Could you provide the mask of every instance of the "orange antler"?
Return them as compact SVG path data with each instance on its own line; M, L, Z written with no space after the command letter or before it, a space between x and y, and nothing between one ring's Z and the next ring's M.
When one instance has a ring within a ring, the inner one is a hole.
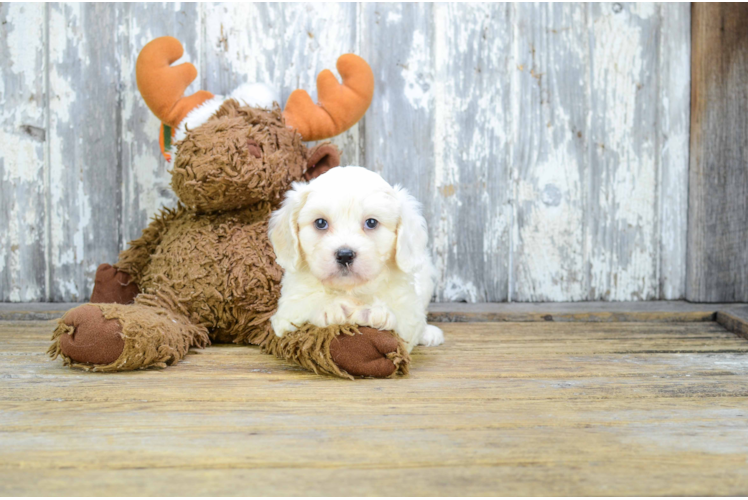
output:
M296 129L305 141L314 141L332 137L347 130L362 118L371 102L374 88L374 78L371 68L363 59L353 54L344 54L338 60L336 65L344 84L339 83L330 70L324 70L317 76L317 85L319 105L315 105L306 91L298 89L291 93L283 112L287 125Z
M197 69L190 63L184 63L174 67L169 66L175 61L181 57L184 51L180 42L172 37L161 37L150 41L141 51L136 62L136 76L138 88L146 103L151 110L163 123L176 128L188 113L194 108L213 97L212 93L201 90L188 97L184 97L184 91L197 76Z

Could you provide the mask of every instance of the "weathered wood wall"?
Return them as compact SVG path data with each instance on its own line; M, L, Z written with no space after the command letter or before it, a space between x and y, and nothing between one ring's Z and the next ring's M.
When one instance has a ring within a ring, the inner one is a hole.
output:
M705 4L694 4L693 12L692 103L688 247L687 276L687 299L697 301L748 301L748 4L734 3Z
M97 264L116 260L117 252L137 235L160 204L174 204L165 163L159 158L157 123L136 92L134 64L138 52L149 39L166 34L178 37L201 75L191 88L226 94L242 82L262 80L281 86L283 100L298 86L312 90L317 72L333 67L337 56L349 50L363 55L374 69L377 87L374 101L364 120L335 141L342 147L346 164L361 164L410 189L424 204L439 272L437 301L544 301L676 299L684 296L686 269L690 55L690 8L688 4L185 4L2 4L0 11L0 301L74 301L88 298Z

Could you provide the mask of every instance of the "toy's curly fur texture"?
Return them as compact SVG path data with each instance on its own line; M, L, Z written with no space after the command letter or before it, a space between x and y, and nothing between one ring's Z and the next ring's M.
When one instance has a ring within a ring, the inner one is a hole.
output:
M87 363L77 363L64 354L61 348L60 339L65 334L72 335L75 328L67 324L64 317L58 321L58 325L53 334L53 343L47 352L55 359L60 354L66 365L87 370L101 372L117 372L152 367L165 367L182 359L192 346L204 347L210 344L206 328L192 324L181 316L163 308L153 307L141 307L116 304L95 304L101 311L104 318L117 320L120 324L125 345L118 359L106 365L95 365Z
M264 335L267 322L274 312L280 293L281 268L276 264L270 243L267 237L267 221L272 207L267 201L250 207L223 213L195 214L179 206L176 210L161 214L167 222L157 219L150 226L169 226L160 237L158 247L139 270L134 264L141 248L149 246L145 236L134 243L132 259L129 249L123 252L116 267L131 274L140 286L141 292L135 299L135 304L167 308L186 316L192 323L202 325L211 331L211 338L216 341L257 344L255 339Z
M255 204L260 201L279 201L293 180L301 180L306 164L306 150L299 135L285 127L280 109L276 106L272 111L240 106L236 100L228 100L208 122L187 134L185 138L176 145L178 152L172 174L172 186L182 203L195 212L227 211ZM259 158L249 153L248 143L250 139L257 143L262 153Z
M123 314L123 306L118 304L97 304L106 319L117 319L121 324L125 347L117 360L109 364L99 365L76 362L62 352L60 340L63 335L73 335L75 328L60 320L53 334L53 342L47 353L54 359L61 357L66 366L96 372L115 372L151 368L164 368L184 358L191 346L204 347L210 343L204 329L180 322L180 330L175 330L170 323L176 318L165 309L144 308L137 313L127 312ZM359 335L357 327L344 325L321 328L306 325L297 331L278 337L268 328L264 337L256 339L263 352L294 363L317 374L329 375L353 380L353 376L342 369L332 360L330 345L340 335ZM386 355L396 368L389 377L409 374L410 357L403 341L392 334L398 344L397 350Z
M236 101L228 99L210 120L188 133L176 146L178 150L172 174L172 186L180 201L175 209L163 209L143 232L120 256L115 268L128 274L141 290L132 304L96 304L105 319L116 319L121 326L124 349L116 360L108 364L77 363L63 352L61 338L76 335L67 314L58 324L49 353L53 357L61 356L67 365L88 370L107 372L166 366L181 360L191 347L204 347L212 341L260 345L264 351L296 363L311 371L347 378L352 377L334 363L330 353L330 342L338 335L350 335L357 331L354 327L319 328L308 326L279 339L273 332L269 320L276 310L282 275L267 235L269 216L293 181L303 180L310 154L295 131L286 127L279 108L264 110L242 106ZM401 341L399 350L388 355L398 372L407 374L409 359ZM72 317L82 311L71 310Z
M331 350L331 343L341 335L349 336L361 334L356 326L344 325L338 325L322 328L315 327L310 325L305 325L295 331L287 333L282 338L272 334L262 345L263 351L275 355L279 358L294 362L302 367L319 374L325 374L353 380L353 376L340 368L332 359ZM406 345L396 334L390 333L397 342L397 350L387 354L387 358L392 362L395 368L390 377L408 374L410 359Z

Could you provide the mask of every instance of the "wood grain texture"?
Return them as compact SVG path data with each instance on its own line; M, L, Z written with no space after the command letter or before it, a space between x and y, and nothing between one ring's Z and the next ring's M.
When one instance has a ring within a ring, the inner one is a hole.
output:
M748 5L736 3L716 4L696 3L692 10L692 57L690 171L688 234L687 299L698 301L748 301L748 252L745 245L748 240L748 28Z
M433 23L433 4L395 3L367 3L360 6L361 56L369 62L375 77L375 92L372 104L365 117L364 130L365 167L379 173L390 183L402 185L422 203L429 227L433 251L438 263L443 262L444 244L454 240L439 240L447 236L442 227L441 214L436 213L431 204L435 180L439 175L435 150L435 102L434 43L437 35ZM447 278L445 265L439 265L439 281L444 283ZM436 296L444 294L442 286Z
M511 214L511 202L509 158L510 112L512 89L509 66L512 40L509 36L511 9L504 4L438 4L434 6L435 72L433 92L435 121L433 183L430 193L430 225L433 249L440 275L437 296L438 300L477 302L506 300L509 296L509 278Z
M514 4L513 32L515 61L511 71L514 84L512 104L513 128L512 152L514 225L513 229L512 262L513 270L512 301L585 300L591 295L587 267L590 257L585 233L587 204L586 195L588 168L587 150L589 117L598 115L589 106L589 34L586 24L587 6L583 4ZM606 246L605 252L614 251Z
M429 322L523 322L546 321L579 322L669 322L714 321L719 313L734 311L737 305L733 303L691 303L683 301L639 301L635 302L583 302L509 303L431 303L428 312ZM0 303L0 321L49 320L60 318L66 311L78 305L77 303Z
M176 206L176 198L170 186L171 177L166 161L160 153L158 138L160 122L150 111L137 89L135 66L137 55L144 45L154 38L167 35L177 37L186 49L181 61L194 63L197 68L201 67L200 9L198 4L185 4L132 3L119 6L124 20L119 27L117 53L121 64L120 101L120 120L121 140L119 161L122 169L121 201L122 205L121 224L118 244L120 249L125 249L128 242L139 237L153 215L163 206ZM186 90L190 94L201 88L201 81L199 77ZM118 258L114 254L109 262L114 263Z
M434 303L429 308L429 321L442 322L498 322L502 321L517 322L539 321L576 322L669 322L714 321L718 313L729 308L731 304L697 304L680 301L647 301L643 302L613 302L533 303L492 303L476 304L454 303Z
M322 70L329 69L340 80L336 67L337 58L346 53L361 54L359 43L358 6L354 3L326 3L304 4L291 3L282 5L283 17L282 49L283 71L281 83L281 95L284 103L293 90L304 89L317 101L316 77ZM360 132L364 126L365 118L343 134L329 140L340 148L342 165L362 165L364 161Z
M690 102L690 80L691 34L690 15L691 7L689 3L659 3L661 26L658 41L658 91L657 98L658 170L657 185L659 228L659 299L685 298L686 280L687 224L688 209Z
M741 306L726 308L717 312L716 319L723 327L748 341L748 306L743 305Z
M120 112L119 89L122 79L117 52L117 28L122 20L115 4L49 4L49 124L48 137L50 182L49 191L50 263L49 267L50 301L86 301L90 293L96 269L103 262L112 261L119 251L121 172L117 159L120 144L119 123Z
M560 4L556 5L472 4L151 4L79 5L62 3L42 7L4 5L0 63L2 142L0 157L0 301L86 300L97 264L114 261L130 239L136 238L159 206L175 204L167 168L157 146L158 123L141 100L135 84L134 63L144 43L167 33L180 39L200 75L187 92L201 88L226 95L242 83L260 81L279 87L282 104L293 89L304 88L315 97L315 76L325 67L334 71L337 56L350 51L364 55L374 70L377 88L372 106L362 121L332 142L341 147L343 164L361 164L408 188L423 203L439 277L435 298L439 301L563 301L676 299L684 297L688 187L687 170L690 9L687 4ZM739 229L741 213L736 212L733 226ZM40 36L17 37L30 29Z
M183 362L168 369L115 374L90 374L65 368L42 355L49 336L49 322L0 323L0 493L19 495L44 494L113 495L184 494L313 495L740 495L748 486L745 414L748 343L714 323L607 323L595 324L513 323L443 324L448 343L438 348L415 348L411 376L399 379L346 381L313 375L245 346L216 346L193 352Z
M0 114L0 301L38 301L47 299L47 230L48 226L46 200L48 171L45 160L47 139L46 70L46 53L45 6L41 4L20 4L2 3L0 7Z
M202 88L219 95L227 95L244 83L261 82L277 86L282 76L284 56L283 51L283 10L281 5L253 3L242 5L230 3L199 4L202 14L202 40L201 45L202 55L198 78L202 80Z
M589 254L589 298L593 300L649 300L658 298L657 253L657 164L656 145L657 53L655 46L659 19L655 4L616 4L590 4L589 16L590 36L590 131L588 139L589 170L587 198L587 215Z

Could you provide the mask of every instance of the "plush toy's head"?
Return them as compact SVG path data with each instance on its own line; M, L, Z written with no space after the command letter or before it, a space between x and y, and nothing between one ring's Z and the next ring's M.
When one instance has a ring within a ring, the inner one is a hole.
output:
M330 71L324 70L317 79L319 105L314 104L305 90L294 90L282 112L278 105L279 97L270 89L262 85L244 85L226 98L201 90L189 96L183 96L185 90L198 74L191 63L169 66L183 55L182 45L175 38L163 37L149 42L140 53L136 67L138 87L147 105L162 122L161 143L164 154L172 164L172 187L182 203L189 209L200 213L236 209L262 201L278 201L294 180L311 179L340 164L337 148L327 143L308 150L303 142L332 137L348 129L363 116L373 96L373 75L367 63L354 54L345 54L338 59L337 68L344 82L341 86Z

